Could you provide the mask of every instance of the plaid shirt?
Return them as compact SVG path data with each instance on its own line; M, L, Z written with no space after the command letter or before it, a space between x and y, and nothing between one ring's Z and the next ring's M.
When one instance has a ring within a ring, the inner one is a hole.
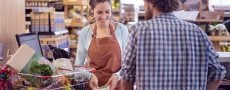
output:
M219 56L214 50L212 44L205 33L197 26L191 23L186 22L178 19L173 14L167 13L163 13L150 20L140 22L131 28L131 32L128 41L127 45L124 52L122 69L120 73L122 79L126 80L136 85L136 90L206 90L207 82L216 80L220 80L224 78L226 72L224 67L220 65L218 60Z

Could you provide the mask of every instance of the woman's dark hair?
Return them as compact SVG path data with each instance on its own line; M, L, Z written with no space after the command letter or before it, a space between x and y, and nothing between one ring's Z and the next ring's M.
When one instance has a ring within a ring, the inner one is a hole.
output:
M89 4L91 8L92 11L98 3L102 3L107 2L110 4L111 4L111 0L90 0Z
M109 2L107 3L111 4L111 0L90 0L89 3L90 7L89 11L89 15L93 15L93 11L97 4L100 3Z
M166 13L173 12L173 11L178 9L179 8L179 4L178 0L144 0L146 1L153 4L153 7L157 8L158 10L164 13Z

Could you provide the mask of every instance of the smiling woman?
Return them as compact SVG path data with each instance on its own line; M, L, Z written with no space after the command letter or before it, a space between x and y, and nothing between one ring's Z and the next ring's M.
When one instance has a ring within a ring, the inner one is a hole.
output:
M119 85L120 84L117 85L119 76L119 72L121 67L121 53L124 48L126 44L126 40L128 35L128 29L123 24L116 22L113 21L112 12L111 0L90 0L90 15L94 18L95 22L92 24L88 25L83 28L79 37L78 47L77 52L76 58L75 65L79 66L87 65L92 68L96 68L96 71L91 74L90 86L93 88L97 88L98 84L100 86L109 86L111 90L120 90L115 87ZM86 56L88 56L90 60L86 61L85 62Z
M111 6L111 1L109 0L91 0L89 4L90 4L91 8L90 12L91 12L95 19L97 23L97 24L102 25L110 24L109 23L109 21L112 15L111 10L112 9Z

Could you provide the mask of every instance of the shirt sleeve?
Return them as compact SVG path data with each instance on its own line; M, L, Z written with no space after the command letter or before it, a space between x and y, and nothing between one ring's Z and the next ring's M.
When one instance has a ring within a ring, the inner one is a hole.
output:
M86 42L85 38L86 39L85 35L86 37L85 33L86 35L85 29L86 29L88 28L83 28L79 37L77 49L77 53L75 63L75 65L79 66L83 66L85 61L85 59L87 55L87 51L85 47L86 43Z
M123 55L123 52L124 51L126 44L127 46L127 42L128 36L129 35L128 28L124 25L122 23L121 27L122 31L121 35L122 43L122 48L121 46L122 50L123 50L122 52L121 55ZM120 75L120 71L122 70L117 71L119 72L113 73L118 76L119 79L121 79Z
M124 51L125 48L127 44L128 34L129 36L128 28L124 25L123 26L122 40L122 50Z
M207 50L206 48L207 52L207 55L206 53L207 57L205 57L209 60L207 60L208 64L208 82L219 80L220 80L224 79L226 72L225 68L223 68L225 67L221 65L219 61L219 55L214 49L213 45L210 40L209 40L207 36L206 37L206 44Z
M137 50L136 45L137 41L136 36L137 32L135 30L135 26L131 28L131 31L129 36L128 39L126 47L124 50L122 57L122 68L120 73L121 79L125 80L131 83L132 84L134 84L135 80L136 64L136 48Z

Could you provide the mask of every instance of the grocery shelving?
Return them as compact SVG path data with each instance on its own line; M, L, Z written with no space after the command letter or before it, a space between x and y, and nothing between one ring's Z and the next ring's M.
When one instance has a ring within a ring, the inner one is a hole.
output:
M88 14L87 14L89 6L88 7L89 0L74 0L76 1L70 0L63 0L64 9L65 15L65 25L66 29L69 31L70 42L70 46L69 44L71 56L74 60L75 58L76 52L78 40L79 33L82 27L84 27L87 23L88 22L87 19Z
M26 20L26 27L30 30L28 31L38 33L40 40L42 49L44 52L48 52L49 49L47 49L48 45L51 45L56 47L61 48L67 51L69 51L69 39L67 33L68 35L69 31L65 29L64 18L64 12L56 11L52 4L61 2L61 0L25 0L25 4ZM45 54L44 56L49 56Z

